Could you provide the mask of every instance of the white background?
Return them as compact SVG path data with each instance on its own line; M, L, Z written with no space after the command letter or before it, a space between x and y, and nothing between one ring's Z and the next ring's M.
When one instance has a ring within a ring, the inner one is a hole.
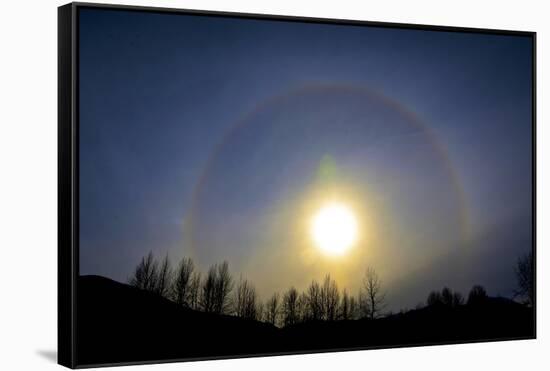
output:
M2 2L0 13L0 296L0 370L44 370L60 368L56 363L56 332L57 166L57 7L63 2L50 0L25 1L10 0ZM391 370L408 369L439 370L489 369L510 370L526 369L537 370L548 369L550 362L550 330L544 313L549 311L549 254L545 251L550 241L550 174L550 133L547 126L548 110L544 103L548 101L550 55L550 11L544 7L545 1L419 0L334 1L323 3L319 1L277 0L261 1L233 0L229 1L199 0L193 1L121 1L127 4L319 17L536 31L538 35L538 80L538 183L538 340L522 341L309 355L128 367L124 370L148 368L158 370L288 370L300 368L319 370L350 369Z

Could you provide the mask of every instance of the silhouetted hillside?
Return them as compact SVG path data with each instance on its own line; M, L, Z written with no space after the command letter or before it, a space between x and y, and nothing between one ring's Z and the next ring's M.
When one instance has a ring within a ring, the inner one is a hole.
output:
M483 306L472 306L464 305L454 308L449 308L442 305L427 307L389 316L375 320L363 319L353 321L319 322L299 324L284 330L287 345L307 349L331 348L380 347L457 342L501 340L515 338L529 338L534 336L532 314L532 310L507 299L489 298Z
M268 339L276 335L277 329L273 326L265 323L233 317L200 312L184 308L151 292L145 291L98 276L84 276L79 278L78 289L77 327L79 335L77 342L78 362L83 364L171 359L175 358L217 356L265 352L269 349L260 339Z
M82 364L158 360L307 351L313 350L413 345L466 341L493 340L516 338L529 338L534 337L533 310L506 299L488 298L482 305L463 305L453 308L437 305L373 320L319 321L302 323L281 329L266 323L229 316L200 312L184 308L153 293L97 276L84 276L79 278L78 289L77 326L78 331L77 348L78 362Z

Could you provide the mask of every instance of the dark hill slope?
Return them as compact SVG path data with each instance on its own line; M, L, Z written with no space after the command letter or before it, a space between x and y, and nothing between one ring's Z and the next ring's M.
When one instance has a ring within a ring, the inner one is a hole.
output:
M82 276L78 282L77 325L78 329L77 350L78 363L83 365L119 362L133 362L187 358L216 357L316 350L394 346L488 340L533 338L534 334L533 310L506 299L493 298L478 306L461 306L453 309L442 306L429 307L390 316L382 319L326 322L308 322L282 329L260 322L200 312L184 308L155 294L145 291L98 276Z
M98 276L84 276L79 278L78 287L77 327L78 331L77 348L77 361L81 364L144 361L191 357L222 356L266 352L271 339L278 333L278 329L271 325L230 316L223 316L200 312L184 308L153 293L145 291Z
M288 347L300 347L304 349L343 348L386 347L409 345L424 345L440 343L451 343L475 341L486 341L512 339L526 339L534 337L533 310L507 299L489 298L483 305L473 306L462 305L456 308L449 308L442 305L413 310L374 320L363 319L354 321L314 322L303 323L284 329L284 338Z

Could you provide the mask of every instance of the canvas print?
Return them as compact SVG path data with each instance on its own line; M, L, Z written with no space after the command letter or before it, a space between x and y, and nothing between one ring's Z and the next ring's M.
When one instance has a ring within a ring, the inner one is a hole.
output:
M76 358L80 365L202 359L534 338L534 325L533 35L384 25L277 19L93 7L78 8L78 276L76 284Z

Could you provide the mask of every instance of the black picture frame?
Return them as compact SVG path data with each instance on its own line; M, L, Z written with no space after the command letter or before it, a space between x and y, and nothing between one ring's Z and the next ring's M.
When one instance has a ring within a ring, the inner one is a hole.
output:
M534 263L533 273L536 291L536 139L536 32L503 30L395 23L273 15L178 9L89 3L71 3L58 8L58 364L72 368L188 361L296 354L372 349L377 347L364 347L279 353L269 353L216 357L192 358L94 364L82 364L77 358L78 329L77 324L78 312L76 306L78 296L77 283L79 272L79 10L90 8L155 13L161 13L275 21L362 26L466 33L522 36L530 38L532 43L532 155L532 235L533 240L532 251ZM462 341L415 344L405 344L388 348L462 343ZM534 313L533 336L519 339L536 339L536 294L533 306ZM513 340L517 338L498 338L494 341Z

